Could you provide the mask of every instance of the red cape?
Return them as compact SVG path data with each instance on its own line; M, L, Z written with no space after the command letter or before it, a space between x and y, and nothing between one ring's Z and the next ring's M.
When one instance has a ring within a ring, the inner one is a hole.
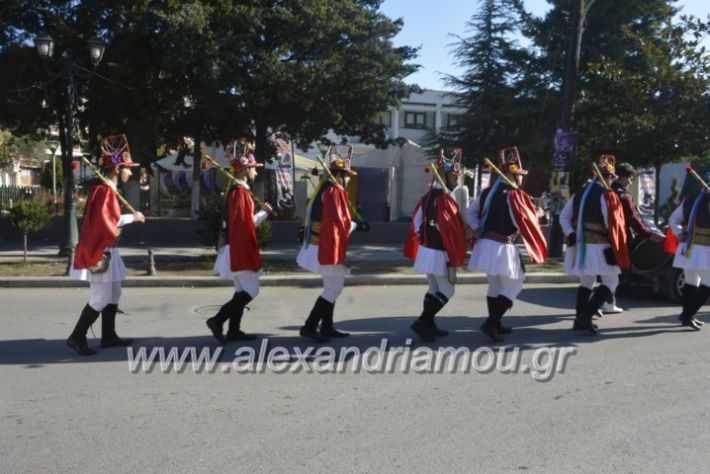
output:
M509 204L519 230L526 248L533 263L541 263L546 260L548 253L547 243L539 223L535 206L527 193L520 189L511 189L509 193Z
M618 264L622 268L630 268L630 260L628 248L628 240L623 207L617 193L612 190L606 190L604 194L608 210L608 226L610 238L610 243Z
M466 241L463 220L456 202L449 194L443 193L437 197L435 204L436 214L436 222L443 241L444 247L447 254L450 266L455 267L462 267L466 256ZM410 229L405 244L404 255L414 261L420 244L418 231L414 227L414 217L421 206L421 200L415 209L412 220L410 224Z
M84 214L84 218L78 243L75 251L74 268L79 270L88 268L97 264L101 258L105 250L116 238L118 234L118 224L121 213L118 199L110 187L102 184L94 187L88 198Z
M349 239L352 220L348 206L348 195L346 191L336 186L329 186L322 194L322 214L320 224L320 232L318 248L318 260L321 265L345 264L346 259L346 252Z
M247 270L258 271L262 266L254 221L254 202L249 191L241 186L236 186L230 194L228 200L227 231L230 254L230 267L232 272Z

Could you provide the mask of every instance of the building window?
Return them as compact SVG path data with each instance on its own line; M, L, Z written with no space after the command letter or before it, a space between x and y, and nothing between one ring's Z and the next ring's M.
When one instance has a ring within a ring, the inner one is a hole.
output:
M384 112L380 113L379 118L379 124L383 125L388 128L392 127L391 126L391 112L387 111L389 112Z
M421 129L426 128L426 112L405 112L404 117L404 128Z
M457 114L447 114L446 128L451 129L457 129L461 127L462 117L461 115Z

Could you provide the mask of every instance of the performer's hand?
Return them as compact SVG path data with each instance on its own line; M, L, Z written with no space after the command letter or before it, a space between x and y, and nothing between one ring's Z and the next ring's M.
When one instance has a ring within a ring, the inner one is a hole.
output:
M567 247L571 247L576 245L577 241L577 237L575 232L571 232L566 238L566 243Z
M270 214L273 212L273 208L272 207L269 203L265 202L264 201L261 205L261 210L262 210Z
M133 214L134 220L135 222L144 223L145 221L145 216L140 212L136 212Z
M356 221L356 229L357 231L368 232L370 231L370 227L368 222L364 220L360 221Z
M471 238L476 239L477 239L481 236L482 232L480 228L475 228L477 229L472 229L471 234Z
M665 237L664 235L653 232L650 236L650 239L653 241L659 243L664 241Z
M474 232L470 227L466 227L465 232L465 240L469 241L472 239L473 239Z

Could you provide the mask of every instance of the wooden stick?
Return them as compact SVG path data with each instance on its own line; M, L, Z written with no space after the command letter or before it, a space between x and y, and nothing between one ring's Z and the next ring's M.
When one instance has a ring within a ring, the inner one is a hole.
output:
M504 179L508 185L515 189L519 189L518 188L517 184L512 181L499 169L492 163L490 159L486 158L484 158L484 164L485 164L495 171L500 177Z
M316 154L316 158L323 169L325 174L332 183L337 187L342 190L344 190L343 186L340 185L335 177L325 163L322 158L320 154ZM357 220L364 221L364 220L352 203L348 199L347 201L348 207L352 216Z
M599 177L602 184L605 190L607 191L610 189L603 177L596 163L597 162L592 162L592 165L595 172Z
M81 155L81 158L85 163L104 184L108 185L119 200L127 209L133 213L137 212L129 202L119 193L115 187L111 185L108 179L103 176L89 160L85 157Z
M437 163L436 162L431 165L432 174L433 174L435 178L443 188L446 193L450 192L445 182L438 171L437 167Z
M244 181L240 180L228 171L223 168L221 164L207 154L202 155L211 163L225 176L233 182L239 184L243 184L241 185L248 184ZM273 208L270 214L275 217L278 217L278 214Z
M688 173L689 173L694 177L695 177L699 184L704 187L706 191L710 192L710 187L694 169L690 166L687 169Z

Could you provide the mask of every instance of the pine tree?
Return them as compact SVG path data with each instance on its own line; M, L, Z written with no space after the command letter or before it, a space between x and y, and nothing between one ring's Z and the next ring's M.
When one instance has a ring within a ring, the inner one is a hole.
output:
M523 104L521 87L529 57L525 49L519 46L513 37L527 18L519 0L480 0L480 10L466 23L471 36L459 38L455 45L454 53L457 64L465 70L462 76L448 75L446 83L457 91L457 104L467 112L461 118L459 130L444 131L441 138L463 147L469 165L473 157L480 159L484 156L492 156L497 149L515 144L526 132L521 125L525 121L520 114L526 109Z

